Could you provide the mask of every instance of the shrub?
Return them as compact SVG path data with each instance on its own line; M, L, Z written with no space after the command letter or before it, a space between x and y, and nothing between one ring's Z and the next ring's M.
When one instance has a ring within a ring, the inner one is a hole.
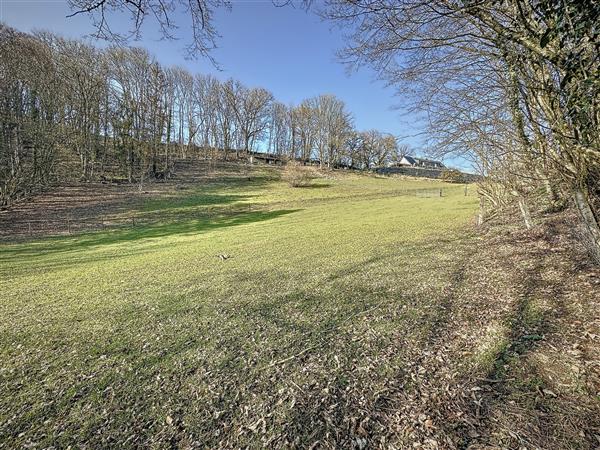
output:
M292 187L304 187L310 185L311 181L314 177L313 171L309 168L304 166L296 161L291 161L286 164L283 175L283 179Z
M456 183L464 183L465 181L463 174L458 170L454 169L444 169L441 174L440 179L445 182Z

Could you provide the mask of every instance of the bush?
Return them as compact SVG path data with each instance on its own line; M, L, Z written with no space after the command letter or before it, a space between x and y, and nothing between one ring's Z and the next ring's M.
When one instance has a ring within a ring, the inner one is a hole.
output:
M292 187L305 187L310 185L311 181L314 177L313 171L309 168L304 166L296 161L291 161L286 164L283 175L283 179Z
M440 179L445 182L454 183L464 183L465 179L463 175L459 170L453 169L444 169L441 174Z

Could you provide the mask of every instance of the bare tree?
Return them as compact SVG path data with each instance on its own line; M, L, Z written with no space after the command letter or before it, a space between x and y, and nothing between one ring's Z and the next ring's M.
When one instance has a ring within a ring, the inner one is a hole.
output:
M248 88L236 81L229 80L226 84L226 88L225 92L230 107L234 114L238 127L242 141L243 149L248 154L252 148L255 141L260 138L267 129L268 125L268 118L270 105L273 100L273 95L265 89L261 88Z
M290 130L289 117L290 113L287 106L280 102L274 101L271 105L269 123L268 151L280 155L284 154L286 149L290 146Z
M218 8L230 8L231 2L226 0L84 0L67 0L73 13L69 17L82 14L89 15L95 28L94 36L103 39L119 44L124 44L140 36L142 26L149 18L157 23L163 37L172 40L177 39L176 32L178 26L173 16L189 17L189 27L192 31L192 39L186 46L186 50L189 56L195 56L199 55L210 59L215 63L210 53L216 46L216 40L219 35L213 24L214 11ZM113 18L120 14L125 14L129 16L131 27L129 31L125 33L111 25Z
M328 167L338 162L342 152L342 147L345 141L345 137L352 127L352 121L350 113L346 111L344 102L332 95L321 95L312 100L315 120L316 134L316 144L321 167L326 162Z
M412 108L426 110L431 120L430 136L436 149L468 157L505 187L492 191L507 194L518 204L527 227L532 225L529 203L538 200L531 196L541 188L553 202L561 197L573 199L596 254L600 257L600 232L594 187L600 161L600 143L599 122L600 86L598 82L600 37L595 31L600 15L600 6L581 3L574 0L526 3L516 0L501 2L485 1L470 5L442 0L397 2L385 0L362 2L335 0L327 2L320 12L326 17L339 22L352 31L343 55L349 64L368 64L404 93L413 93Z
M101 139L103 126L101 122L102 110L107 94L107 66L103 57L99 51L94 48L79 41L66 39L45 33L37 36L40 40L46 44L52 53L57 71L57 75L61 80L61 88L60 93L64 107L61 130L63 134L63 143L77 155L80 161L81 179L88 180L92 178L96 161L101 153Z
M5 205L29 195L38 188L50 182L55 161L55 150L59 141L58 126L61 119L61 109L60 85L52 55L48 48L35 38L18 32L0 24L0 117L2 117L0 131L0 204Z

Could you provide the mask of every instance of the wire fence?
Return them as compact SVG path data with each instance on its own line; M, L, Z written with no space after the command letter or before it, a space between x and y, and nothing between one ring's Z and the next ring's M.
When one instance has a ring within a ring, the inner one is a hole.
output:
M90 216L81 216L67 215L39 219L31 218L13 219L0 224L0 237L4 240L17 237L65 235L99 231L124 230L163 225L184 224L192 221L201 222L208 222L218 220L226 220L240 216L244 214L255 212L267 212L266 208L253 204L241 204L224 207L210 206L184 213L176 213L158 210L150 211L134 211L126 213L114 214L102 214Z
M117 216L102 215L98 216L79 217L71 216L42 219L23 219L11 221L10 225L3 226L0 234L5 236L16 235L26 236L74 234L95 231L106 231L124 229L132 229L162 224L195 220L213 220L217 215L205 211L190 215L186 215L179 218L169 216L163 219L142 213L134 213ZM238 215L242 211L236 211Z
M129 227L133 227L141 225L140 218L132 214L127 216L116 217L104 216L82 217L69 216L56 218L34 219L23 219L12 221L8 228L17 234L26 235L49 234L55 233L58 234L70 234L85 231L95 231Z

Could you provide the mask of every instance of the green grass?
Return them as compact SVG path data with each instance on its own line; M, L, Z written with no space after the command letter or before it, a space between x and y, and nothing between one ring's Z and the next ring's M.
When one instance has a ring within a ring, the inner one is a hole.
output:
M373 399L377 389L402 368L411 354L426 342L437 313L438 299L468 254L470 237L466 225L475 212L476 197L464 196L463 187L438 183L348 175L316 180L312 188L291 188L277 179L277 172L265 170L176 192L164 198L147 201L134 212L139 221L136 227L0 246L0 447L11 448L35 443L41 446L135 447L220 446L308 445L318 439L329 439L333 430L350 417L367 414L359 398ZM444 188L444 197L416 197L409 189ZM223 262L217 254L232 256Z

